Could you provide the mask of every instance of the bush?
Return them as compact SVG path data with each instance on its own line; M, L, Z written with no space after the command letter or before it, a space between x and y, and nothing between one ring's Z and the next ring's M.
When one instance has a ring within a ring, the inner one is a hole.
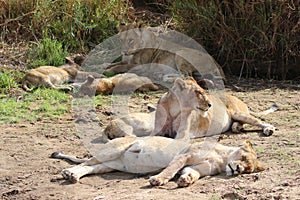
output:
M299 61L300 53L300 42L299 38L300 32L300 23L299 18L300 6L300 2L295 0L291 1L273 0L263 1L259 0L253 1L235 0L237 1L225 0L208 1L202 0L171 0L169 9L176 22L176 25L178 29L199 41L216 59L227 71L236 74L242 73L245 76L258 76L272 78L281 78L285 79L288 76L292 77Z
M55 38L63 44L64 48L70 51L75 50L85 51L89 48L101 42L106 38L113 35L117 32L116 26L118 22L122 17L128 7L127 3L122 0L61 0L57 1L45 0L41 0L37 1L33 0L11 0L9 1L0 1L0 29L2 38L7 40L24 39L31 41L41 38Z
M15 72L4 71L0 71L0 94L7 94L14 88L18 87L18 83L17 83L15 75L16 76L20 76L20 74L18 72L14 71Z
M41 42L36 44L36 43L30 45L30 47L28 55L28 59L27 63L33 68L38 66L47 65L58 66L64 64L65 64L65 58L68 54L68 52L67 51L63 49L62 44L56 40L53 40L49 38L44 38Z

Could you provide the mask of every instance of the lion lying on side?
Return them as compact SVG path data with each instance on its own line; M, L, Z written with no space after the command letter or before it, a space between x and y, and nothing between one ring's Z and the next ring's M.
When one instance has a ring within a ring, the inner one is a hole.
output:
M67 63L59 67L51 66L41 66L34 69L29 70L26 74L21 81L21 85L24 90L28 91L32 91L34 87L41 86L61 90L72 90L72 85L63 85L61 84L77 81L84 82L90 74L97 78L104 77L103 75L96 73L88 72L84 72L79 70L80 66L68 57L66 59ZM77 59L79 58L74 58Z
M204 74L212 74L215 79L226 79L223 70L207 52L195 41L188 37L170 30L162 30L162 28L158 27L137 28L134 24L120 24L119 29L120 33L119 34L122 49L123 57L122 61L110 64L104 72L116 74L129 72L144 76L146 75L152 78L157 78L156 76L152 75L161 72L163 78L163 75L174 74L174 70L180 74L192 76L198 79ZM145 73L143 65L149 66Z
M132 173L149 173L164 169L162 172L157 175L150 177L150 184L156 186L165 184L179 172L181 175L177 182L179 187L185 187L192 184L201 177L218 174L225 172L228 176L245 173L251 173L264 170L257 159L257 156L249 141L245 141L241 147L229 147L218 143L208 142L199 142L191 144L186 143L180 140L176 140L169 138L156 136L154 137L139 137L141 138L129 137L119 138L111 141L103 145L99 150L97 155L87 160L79 159L56 152L51 155L52 158L66 159L82 164L63 170L62 174L64 178L74 183L78 182L80 178L86 175L91 174L107 173L115 170Z
M104 78L94 79L94 77L90 76L88 78L86 82L81 85L80 89L80 93L86 94L89 95L108 94L112 94L113 91L118 92L128 92L132 91L132 92L136 90L144 92L147 91L155 91L159 89L159 87L152 83L152 82L149 78L130 73L125 73L123 74L119 74L109 78Z

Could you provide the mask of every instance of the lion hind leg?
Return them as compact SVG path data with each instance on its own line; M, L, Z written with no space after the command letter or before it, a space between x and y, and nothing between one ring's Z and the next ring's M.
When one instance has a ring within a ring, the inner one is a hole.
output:
M109 73L118 74L127 72L131 69L137 65L133 64L128 64L120 63L122 64L117 63L119 64L115 64L111 66L104 71L105 73Z
M275 131L276 128L274 126L263 122L253 116L249 115L251 114L241 113L235 113L231 115L231 116L233 120L238 122L242 124L249 124L255 126L261 127L263 129L263 133L267 136L268 136L272 135Z
M115 170L111 168L106 166L103 164L98 164L96 165L88 166L84 166L80 165L76 166L66 169L62 170L62 174L65 179L69 180L73 183L74 183L78 182L80 178L86 175L92 174L96 174L107 173Z
M57 85L56 85L51 82L49 78L45 79L42 80L42 85L48 88L57 89L55 90L60 90L71 91L72 89L72 87L71 86Z
M181 174L182 172L182 174L179 178L177 182L178 186L181 187L185 187L189 186L199 179L200 177L200 173L194 169L190 167L186 167L182 170Z

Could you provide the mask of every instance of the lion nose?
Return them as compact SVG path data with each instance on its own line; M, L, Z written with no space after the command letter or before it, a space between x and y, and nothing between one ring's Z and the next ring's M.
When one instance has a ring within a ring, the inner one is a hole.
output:
M213 104L209 103L206 105L210 108L212 105Z

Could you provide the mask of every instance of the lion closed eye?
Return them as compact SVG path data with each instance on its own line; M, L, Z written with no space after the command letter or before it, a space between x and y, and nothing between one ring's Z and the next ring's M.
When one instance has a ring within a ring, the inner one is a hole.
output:
M96 156L88 160L79 159L59 153L51 154L55 158L66 159L83 164L62 170L63 177L73 182L77 182L82 177L89 174L105 173L117 170L132 173L149 173L157 171L162 171L154 176L150 177L149 181L151 185L155 186L165 184L174 177L177 173L181 174L177 182L178 186L183 187L189 186L202 177L226 172L227 175L234 175L242 173L249 173L264 170L257 159L256 154L250 145L251 143L247 141L240 147L225 146L219 143L209 142L196 142L192 144L187 143L181 140L176 140L164 137L155 136L153 137L125 137L112 140L100 147ZM243 156L247 157L246 161Z

